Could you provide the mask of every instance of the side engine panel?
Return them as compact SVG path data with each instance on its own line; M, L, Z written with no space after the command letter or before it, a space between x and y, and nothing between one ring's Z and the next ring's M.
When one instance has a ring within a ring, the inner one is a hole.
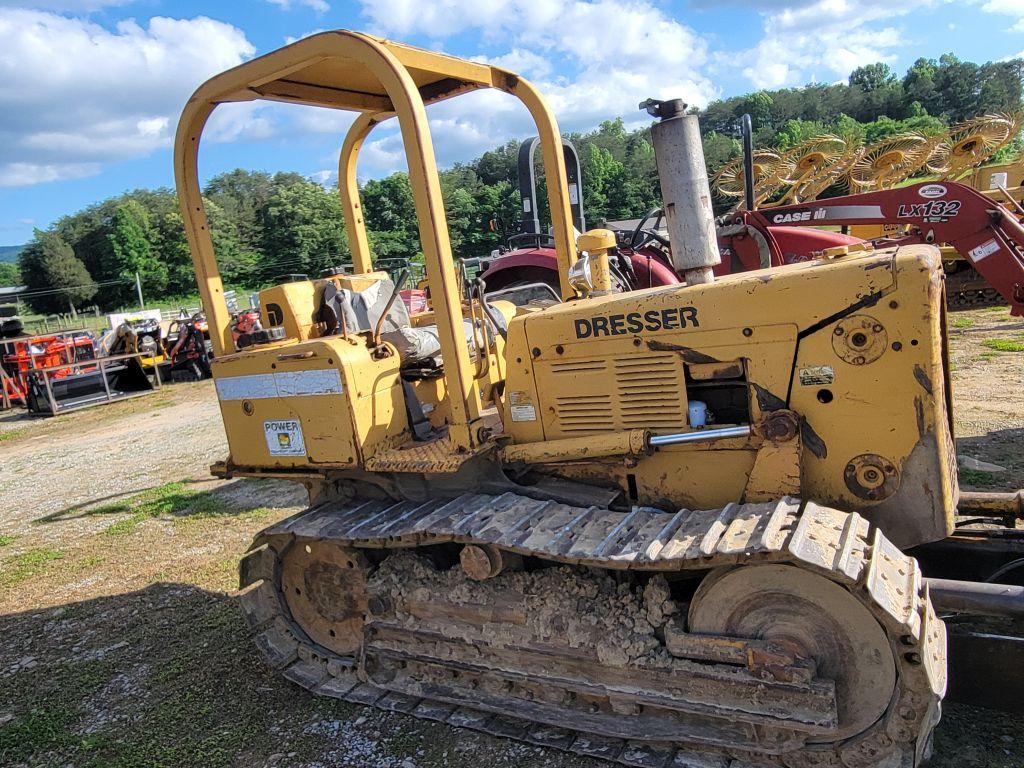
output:
M766 272L730 276L705 286L660 288L575 302L517 318L510 328L505 423L517 444L641 428L660 434L689 431L688 405L694 400L706 404L713 426L757 423L766 412L793 409L801 419L800 483L802 496L867 515L902 546L945 537L951 529L956 492L944 368L942 321L942 275L937 249L921 246L780 267ZM665 447L627 467L621 459L566 463L543 470L590 481L615 482L635 503L709 508L740 500L760 443L757 438L730 438L709 442Z

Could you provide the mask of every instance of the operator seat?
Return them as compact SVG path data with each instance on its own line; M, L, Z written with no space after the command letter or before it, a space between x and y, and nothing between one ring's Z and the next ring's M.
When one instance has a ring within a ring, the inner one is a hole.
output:
M443 364L437 324L413 326L405 303L398 297L392 299L396 291L395 283L388 278L381 278L358 290L341 287L332 282L326 283L318 319L327 325L327 334L339 333L344 330L350 333L374 332L382 314L385 320L381 324L381 339L395 347L399 355L402 373L413 378L433 378L443 374ZM499 312L486 329L488 345L493 343L495 329L489 327L495 322L502 322L501 332L506 330L504 316ZM472 320L466 319L463 323L465 338L472 355L474 351Z

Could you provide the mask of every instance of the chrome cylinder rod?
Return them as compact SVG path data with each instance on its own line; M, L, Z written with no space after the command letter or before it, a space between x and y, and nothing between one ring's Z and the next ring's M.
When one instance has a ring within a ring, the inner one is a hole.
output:
M655 436L650 438L650 446L662 446L696 442L700 442L718 439L740 437L745 437L751 435L751 429L750 425L705 429L689 432Z

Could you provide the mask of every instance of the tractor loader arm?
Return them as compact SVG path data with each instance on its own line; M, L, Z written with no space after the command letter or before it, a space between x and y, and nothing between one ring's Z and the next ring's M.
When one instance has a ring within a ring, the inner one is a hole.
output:
M1012 315L1024 315L1024 228L1010 210L966 185L946 182L916 184L905 187L752 211L738 211L734 216L734 224L755 228L766 234L779 227L817 227L863 225L900 225L908 228L882 240L887 245L902 245L922 243L952 245L1010 305Z

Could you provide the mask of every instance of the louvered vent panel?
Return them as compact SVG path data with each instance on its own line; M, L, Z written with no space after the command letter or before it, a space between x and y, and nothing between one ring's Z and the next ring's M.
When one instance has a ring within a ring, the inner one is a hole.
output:
M564 436L576 436L613 430L614 417L613 398L607 387L608 363L603 360L584 360L561 361L550 364L555 382L555 404L558 429Z
M671 354L634 355L614 360L614 365L620 429L683 429L686 425L685 377L682 363L679 356Z
M685 376L682 361L676 354L654 354L622 356L608 360L593 359L565 360L549 363L554 391L548 394L555 409L555 437L571 437L604 432L643 428L657 430L682 430L686 428ZM547 399L542 391L542 399Z

